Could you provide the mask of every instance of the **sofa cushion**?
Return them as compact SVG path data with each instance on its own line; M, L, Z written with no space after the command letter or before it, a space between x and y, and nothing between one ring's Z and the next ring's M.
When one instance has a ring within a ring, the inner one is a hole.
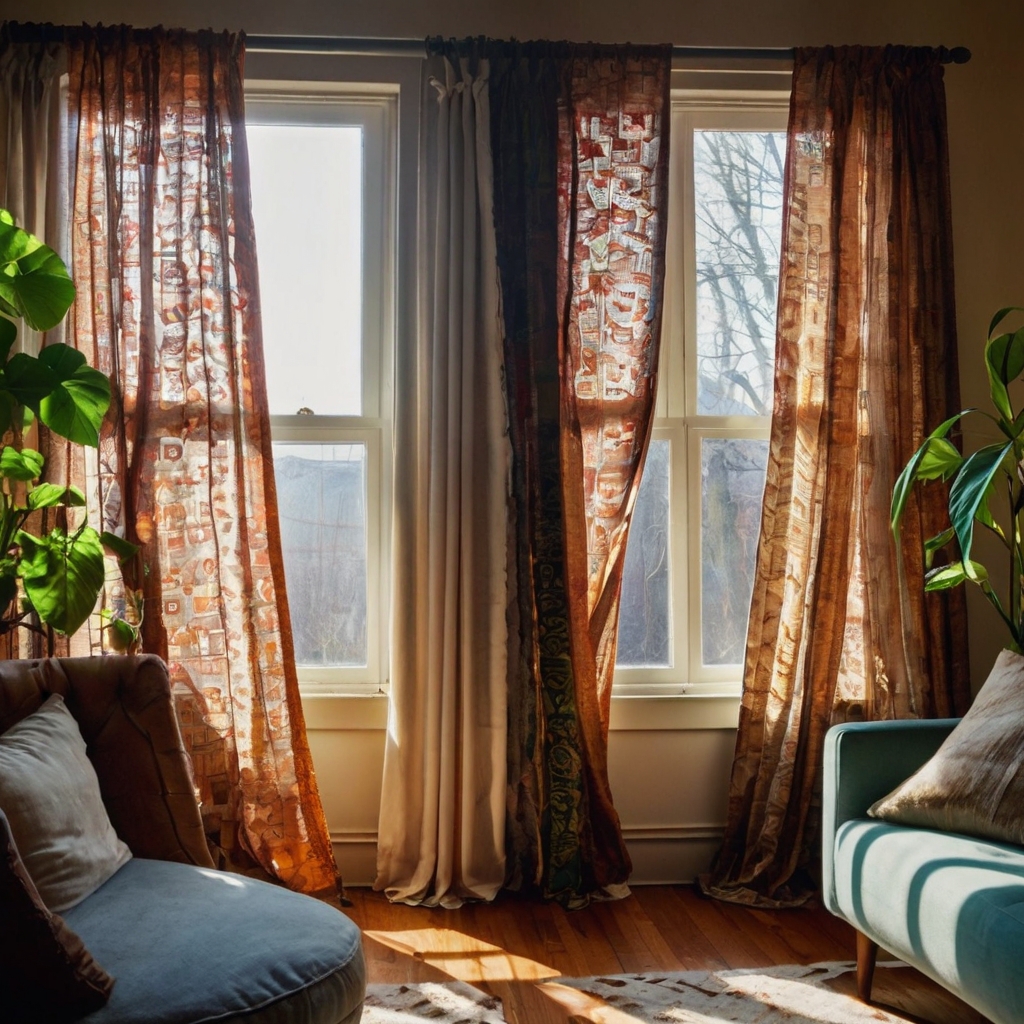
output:
M1024 729L1024 656L1003 650L967 714L934 754L917 772L869 809L870 816L906 825L939 829L1024 845Z
M215 1020L224 1024L244 1019L245 1024L332 1024L359 1018L365 987L365 974L359 930L348 917L326 904L275 885L197 866L135 858L83 903L68 912L65 917L100 962L118 979L108 1005L88 1018L90 1024L191 1024Z
M114 981L94 960L79 938L60 917L47 909L22 863L4 813L0 811L0 968L1 1017L8 1024L61 1024L75 1020L100 1007L108 1000Z
M925 973L952 990L994 1021L1024 1021L1024 987L1020 983L1020 965L1024 960L1024 851L1016 847L950 833L914 829L860 818L843 824L835 834L835 898L841 915L885 949L911 961Z
M99 783L78 727L60 695L51 695L38 710L0 735L0 807L5 811L23 863L48 909L61 913L78 903L106 881L132 856L129 849L115 834L100 795Z

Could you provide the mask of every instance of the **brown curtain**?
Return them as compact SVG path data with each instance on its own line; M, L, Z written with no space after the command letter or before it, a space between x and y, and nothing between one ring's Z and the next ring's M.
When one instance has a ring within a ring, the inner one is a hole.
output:
M921 541L945 526L938 488L923 493L904 527L905 585L887 519L895 477L929 431L959 407L951 230L943 72L936 52L921 47L800 49L796 54L789 128L773 420L765 497L747 646L742 704L724 842L704 889L723 899L772 907L805 901L815 887L820 821L820 779L824 733L831 724L849 718L935 717L964 713L969 697L963 589L924 595Z
M512 887L540 886L545 894L570 906L623 893L631 868L608 781L607 740L621 577L627 532L652 423L661 311L668 153L670 48L530 43L486 45L491 62L492 144L495 168L495 216L505 332L505 366L513 457L513 649L510 654L508 874Z
M338 880L310 761L292 656L272 466L244 127L241 35L119 28L68 29L72 157L72 272L80 295L72 312L74 344L113 380L114 402L101 434L97 467L63 466L68 475L90 470L89 491L101 527L142 545L141 555L106 595L107 606L124 611L135 589L144 594L143 648L168 660L182 731L194 765L208 837L222 865L269 874L307 892L330 892ZM66 449L50 446L56 463Z

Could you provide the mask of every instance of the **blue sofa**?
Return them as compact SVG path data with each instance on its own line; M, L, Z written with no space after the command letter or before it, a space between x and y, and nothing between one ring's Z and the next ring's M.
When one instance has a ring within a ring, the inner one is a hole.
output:
M826 908L858 930L858 993L868 1002L875 959L879 946L920 970L997 1024L1024 1023L1024 848L963 835L901 826L870 818L866 810L927 762L956 725L957 720L848 723L832 728L826 736L823 794L823 896Z

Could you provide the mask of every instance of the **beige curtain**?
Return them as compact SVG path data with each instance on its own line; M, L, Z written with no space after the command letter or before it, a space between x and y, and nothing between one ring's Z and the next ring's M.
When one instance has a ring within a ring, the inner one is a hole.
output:
M466 898L492 899L504 881L506 706L506 516L508 460L501 382L501 335L493 221L487 62L436 60L427 61L421 120L420 333L413 346L399 350L396 373L392 653L392 686L379 831L376 887L398 902L457 907Z
M964 712L969 697L963 589L923 594L922 540L945 527L941 489L926 490L903 526L907 583L901 594L899 560L889 529L890 496L896 476L929 431L961 407L959 401L943 71L936 52L922 48L828 48L798 50L795 61L788 145L774 409L762 523L747 646L743 694L724 845L704 889L726 900L772 906L800 903L815 889L820 820L819 795L824 732L843 718L940 717Z
M55 28L6 24L0 27L0 206L12 213L16 222L44 241L68 262L67 151L60 141L66 137L66 107L61 98L60 77L66 70L66 51ZM37 657L47 654L45 640L37 633L17 628L0 639L0 658ZM23 324L18 332L17 349L36 355L44 342L44 336ZM65 342L63 322L44 335L49 342Z
M67 257L66 234L67 220L66 151L60 146L62 117L65 108L61 101L60 76L66 69L66 52L59 40L45 38L46 33L25 31L32 27L6 24L0 27L0 206L13 214L16 222ZM26 326L18 335L21 348L38 349L40 338Z

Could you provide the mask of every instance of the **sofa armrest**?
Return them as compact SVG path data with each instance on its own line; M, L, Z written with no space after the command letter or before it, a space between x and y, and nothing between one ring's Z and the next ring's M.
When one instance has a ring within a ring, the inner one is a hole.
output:
M887 794L929 760L957 724L960 719L934 719L847 723L832 727L825 736L822 823L822 887L826 907L834 908L833 856L836 833L847 820L866 817L869 806Z

